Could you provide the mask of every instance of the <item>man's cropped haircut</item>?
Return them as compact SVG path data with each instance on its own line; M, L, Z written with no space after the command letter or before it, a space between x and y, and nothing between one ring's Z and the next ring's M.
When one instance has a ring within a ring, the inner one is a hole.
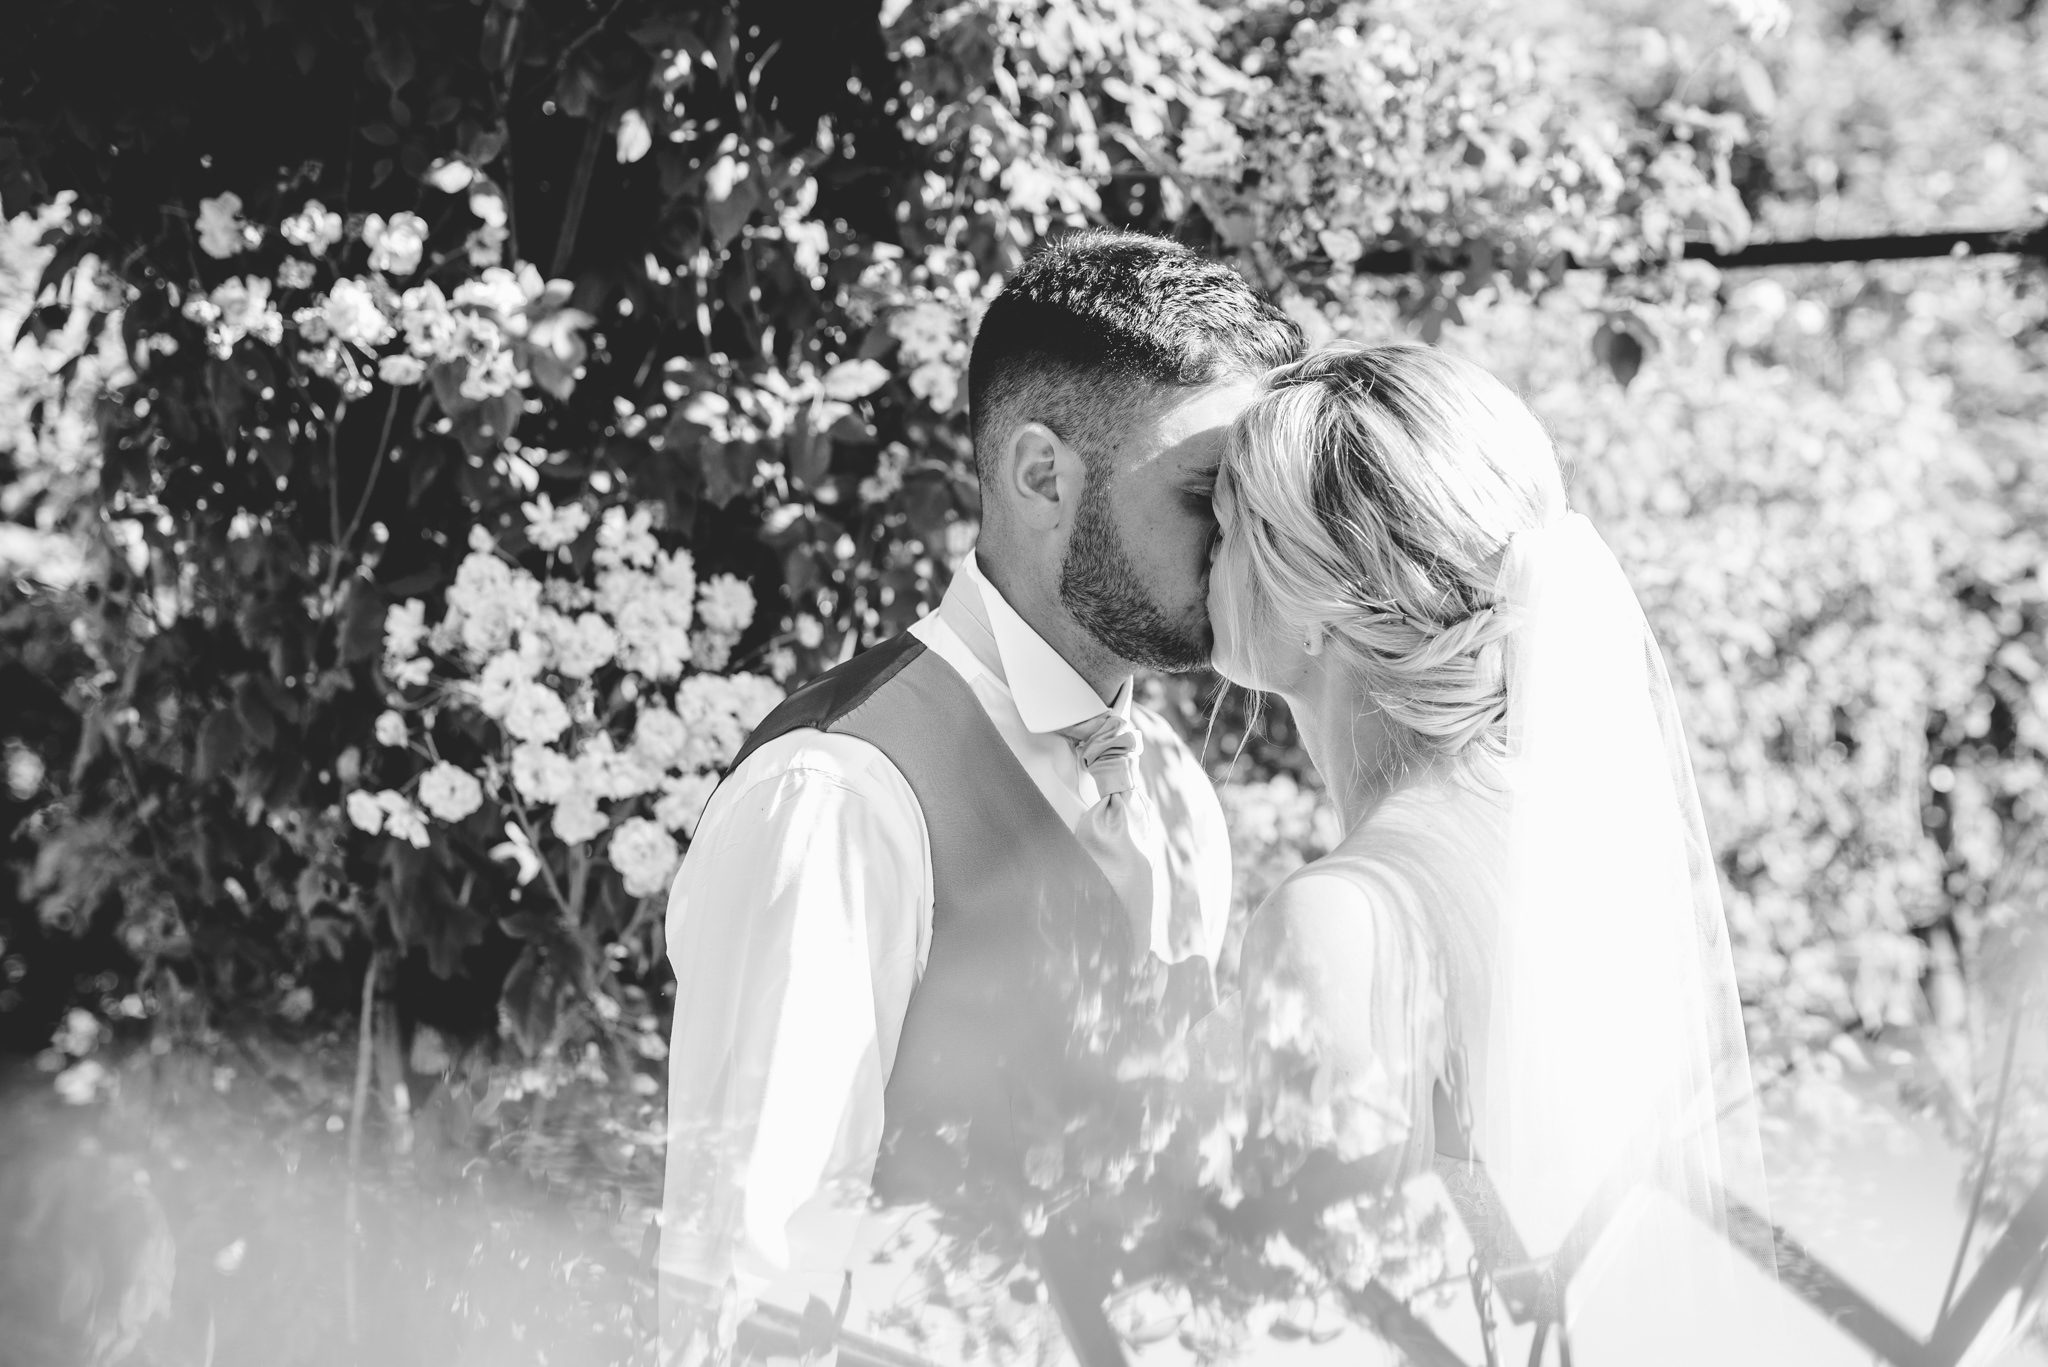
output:
M1236 377L1255 377L1298 358L1304 349L1301 331L1292 319L1258 296L1236 272L1169 240L1127 232L1091 230L1059 238L1027 262L988 307L974 341L969 370L970 413L978 470L985 483L994 477L999 450L1019 424L1039 421L1084 455L1091 480L1101 476L1109 451L1166 391L1199 387Z

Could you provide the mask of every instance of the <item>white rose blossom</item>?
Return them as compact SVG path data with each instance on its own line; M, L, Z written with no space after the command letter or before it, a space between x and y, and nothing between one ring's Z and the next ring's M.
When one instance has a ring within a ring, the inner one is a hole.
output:
M408 355L388 355L379 360L378 378L386 384L401 387L419 384L425 378L425 366L418 358Z
M617 612L618 658L626 668L649 678L665 681L679 677L692 656L692 644L688 628L690 608L687 600L672 592L658 589L651 578L643 575L638 578L648 586L648 591L627 600Z
M655 817L667 829L682 832L686 838L693 837L704 808L718 781L712 774L689 774L669 778L663 782L662 797L655 803Z
M208 336L209 347L217 357L227 358L236 343L246 336L272 346L279 344L283 338L284 320L270 300L272 282L260 276L230 278L214 289L209 297L214 315Z
M613 626L596 613L585 612L572 619L558 613L550 613L542 619L553 647L555 668L566 677L578 680L586 679L615 658L618 650L619 637Z
M478 550L465 557L447 594L449 616L466 650L476 659L485 658L508 647L514 632L535 623L540 611L540 582L527 571L509 565L487 550Z
M72 1008L67 1014L63 1023L52 1037L52 1045L67 1055L78 1057L89 1053L100 1041L103 1031L100 1021L89 1012L79 1008Z
M327 210L320 200L308 200L301 212L288 218L281 224L280 231L285 240L317 256L323 254L343 237L344 225L340 214Z
M419 789L419 804L439 820L453 824L462 821L480 809L484 800L482 785L473 774L449 762L443 761L436 764L421 777Z
M675 841L658 822L642 817L632 817L620 824L609 841L608 852L613 867L621 875L627 894L638 897L653 896L665 891L682 854Z
M495 720L503 720L511 708L518 690L533 680L537 672L530 657L523 652L507 649L491 657L480 672L475 685L475 694L480 712Z
M238 194L228 193L200 200L197 225L200 249L215 259L225 259L240 253L260 242L260 233L241 217L243 203Z
M464 398L480 403L505 393L524 383L525 373L519 370L515 359L506 344L503 331L489 319L472 314L456 315L453 351L469 362L459 388Z
M745 581L729 574L719 574L707 579L699 589L696 617L707 630L737 636L751 624L756 607L756 599L752 589Z
M556 836L567 844L576 845L585 843L603 832L609 823L590 795L577 793L570 796L556 806L551 823Z
M686 602L693 597L696 582L693 559L687 551L657 552L653 568L654 576L661 587L677 594Z
M946 362L934 360L919 366L910 373L907 384L913 393L927 402L935 412L951 413L957 401L960 375L957 367Z
M308 305L294 310L292 317L293 326L298 330L302 339L310 345L317 346L331 341L331 333L326 322L323 305ZM321 373L333 367L330 361ZM308 364L316 363L309 359Z
M657 705L643 706L636 719L632 746L643 755L648 762L662 769L672 768L682 756L689 742L689 729L671 709Z
M557 508L546 494L540 494L531 502L522 504L522 511L526 517L529 539L537 549L550 552L573 543L590 524L589 513L581 504L573 503Z
M427 848L430 842L429 830L425 814L405 795L395 790L383 790L375 796L384 816L384 833L396 839L402 839L415 848Z
M770 680L749 674L727 676L696 674L683 681L676 691L675 709L691 734L682 760L691 769L719 768L731 761L750 731L783 699L783 691Z
M392 606L386 611L384 649L386 660L399 661L409 659L416 654L427 633L425 621L425 606L422 600L414 598Z
M730 661L733 647L737 639L733 634L702 629L690 634L689 645L691 659L701 671L720 672L726 669Z
M933 300L926 299L897 311L890 316L887 329L898 341L904 360L915 365L942 358L957 345L959 323L952 310Z
M456 321L445 296L437 284L430 281L408 289L399 298L399 324L404 333L408 351L422 360L444 360L454 354L457 338Z
M399 712L387 709L379 715L375 722L374 733L377 742L382 746L395 748L407 745L409 738L408 728L404 718Z
M345 805L346 814L353 825L366 834L376 835L381 833L384 825L384 810L379 804L375 795L367 791L358 789L348 794Z
M612 800L628 799L656 790L663 776L661 770L634 750L619 751L607 733L599 732L586 742L575 758L577 788L601 799Z
M404 661L386 661L384 669L387 679L394 685L402 688L424 686L431 678L433 665L429 657L420 656Z
M526 265L517 273L501 266L484 269L480 275L457 286L453 296L454 305L487 309L507 317L523 312L528 303L542 293L544 286L537 271Z
M577 779L577 771L573 761L556 749L542 744L526 743L515 747L512 758L512 779L515 790L528 802L551 804L559 802L570 794Z
M95 1059L85 1059L57 1074L52 1083L61 1100L69 1105L78 1106L88 1105L96 1101L102 1091L110 1089L113 1083L113 1076L103 1064Z
M402 212L386 220L374 214L368 216L363 229L363 240L371 248L370 267L387 275L406 276L417 270L423 256L428 227L423 219L411 212Z
M504 719L504 727L515 739L544 744L554 742L570 725L572 719L560 696L545 685L537 682L525 682L516 688Z
M395 328L379 307L374 291L360 280L344 278L335 282L321 308L321 318L336 339L364 351L373 351L395 337Z
M625 509L615 506L606 509L600 521L594 561L601 569L624 567L645 568L655 563L660 548L652 533L652 511L645 506L629 514Z
M1245 149L1243 138L1233 123L1212 112L1208 117L1192 120L1181 136L1178 154L1181 169L1188 175L1203 178L1218 178L1235 175L1242 163Z

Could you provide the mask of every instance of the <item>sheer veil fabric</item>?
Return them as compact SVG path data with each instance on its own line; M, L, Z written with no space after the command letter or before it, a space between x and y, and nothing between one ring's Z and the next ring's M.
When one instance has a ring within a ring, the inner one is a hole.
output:
M1591 1203L1614 1208L1613 1225L1580 1275L1583 1293L1624 1264L1653 1269L1665 1305L1724 1305L1740 1259L1729 1240L1728 1192L1763 1214L1764 1178L1756 1112L1726 924L1687 749L1662 656L1623 570L1586 517L1572 512L1510 540L1495 591L1513 625L1506 642L1507 746L1501 886L1487 954L1483 1038L1465 1041L1473 1049L1472 1136L1524 1244L1537 1257L1556 1250Z

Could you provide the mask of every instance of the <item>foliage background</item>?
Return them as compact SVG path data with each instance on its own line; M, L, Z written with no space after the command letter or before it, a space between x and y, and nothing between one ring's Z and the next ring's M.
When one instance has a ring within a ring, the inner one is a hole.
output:
M731 642L697 649L691 672L797 681L914 620L973 537L961 372L976 310L1038 240L1086 222L1171 233L1232 261L1320 335L1431 337L1498 368L1529 396L1575 467L1574 492L1627 562L1680 684L1722 867L1758 1068L1819 1108L1871 1036L1915 1044L1919 1097L1966 1139L1981 1127L2001 1022L2038 951L2048 718L2048 497L2038 447L2048 399L2042 268L1999 259L1721 273L1679 259L1683 243L2037 222L2048 212L2048 20L2008 0L1532 6L983 0L799 7L749 0L696 7L513 0L333 5L231 0L151 11L29 0L0 59L0 327L16 341L0 374L0 626L9 878L0 884L0 1033L82 1097L221 1095L254 1078L279 1114L412 1153L430 1137L574 1171L588 1200L651 1173L664 1009L658 901L630 894L606 843L534 831L544 879L505 847L518 795L500 722L459 705L480 658L431 684L409 748L379 745L376 720L401 695L383 639L390 609L416 598L438 619L476 527L523 568L586 575L603 509L646 510L660 547L748 583L760 607ZM1154 693L1205 745L1230 810L1247 906L1331 834L1284 716L1176 679ZM407 344L329 345L354 281L390 321L425 278L452 296L497 264L534 271L494 314L514 377L462 393L498 354L431 352L417 378L377 365ZM433 757L453 757L486 795L420 846L347 819L350 792L412 792ZM218 349L186 304L238 279L267 281L279 309ZM563 561L532 542L536 495L593 517ZM346 237L315 254L284 235L311 198L340 214ZM405 213L421 216L420 263L370 242ZM2019 1092L2020 1154L2048 1136L2042 1089ZM613 830L656 805L628 780L603 800ZM195 1056L197 1089L161 1075Z

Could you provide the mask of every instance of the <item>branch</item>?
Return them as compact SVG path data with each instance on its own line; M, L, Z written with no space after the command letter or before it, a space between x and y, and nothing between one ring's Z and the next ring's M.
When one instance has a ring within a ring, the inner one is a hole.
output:
M570 189L549 275L552 280L564 277L573 250L585 207L603 132L603 123L595 118L591 118Z
M556 878L548 860L542 852L538 834L523 804L515 801L509 807L533 851L539 871L548 889L565 915L569 915L571 906L570 900Z
M400 393L394 385L365 483L347 527L341 525L339 498L339 467L336 447L340 426L346 411L345 403L337 409L330 433L330 504L334 540L321 603L329 604L339 584L347 549L359 529L385 460Z
M615 0L608 10L586 29L566 45L554 64L549 79L558 78L566 68L570 60L586 45L599 35L624 7L626 0Z
M356 1265L359 1194L358 1179L372 1065L374 1005L380 961L379 952L373 948L363 978L359 1023L357 1058L348 1134L347 1167L344 1214L344 1300L347 1340L352 1344L359 1342L359 1324Z
M1938 1324L1946 1320L1958 1286L1965 1261L1984 1203L2007 1104L2022 1019L2026 1012L2026 999L2024 991L2011 1014L2005 1051L1990 1122L1978 1158L1979 1169L1964 1228L1936 1318Z

